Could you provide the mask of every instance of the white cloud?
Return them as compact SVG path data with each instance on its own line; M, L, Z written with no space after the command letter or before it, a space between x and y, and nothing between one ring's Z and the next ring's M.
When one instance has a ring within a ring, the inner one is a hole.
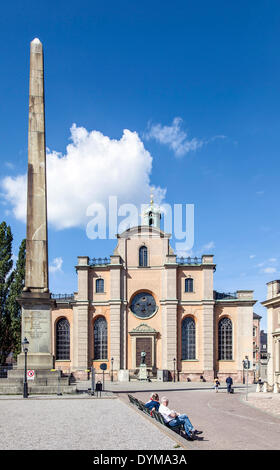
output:
M174 152L176 156L180 157L186 154L191 151L194 151L201 147L204 143L203 141L196 138L188 139L188 135L186 131L182 130L181 127L182 119L179 117L175 117L172 122L171 126L163 126L159 123L160 124L149 125L147 132L145 132L144 137L146 140L154 139L160 143L168 145Z
M272 267L266 267L268 268L264 268L262 271L262 272L267 273L274 273L276 272L276 268Z
M71 134L70 138L71 142L67 147L64 155L55 151L47 153L48 212L48 222L58 229L82 226L90 220L86 217L86 211L89 205L93 203L107 204L109 195L118 197L119 204L126 203L140 204L149 202L150 188L150 176L152 168L152 156L145 148L143 143L136 132L124 130L120 140L111 139L97 131L88 131L83 127L77 127L74 123L70 130ZM4 199L12 205L13 215L24 223L26 219L26 175L19 175L14 177L6 177L2 182L2 186ZM154 190L155 201L160 203L165 195L165 190L159 187Z
M208 144L218 139L224 139L227 137L223 135L218 135L214 136L207 140L205 140L194 138L190 139L186 131L182 130L181 126L183 121L181 117L175 117L171 125L169 126L160 124L160 123L151 125L150 123L148 126L148 130L145 132L143 137L147 140L154 139L158 142L162 144L168 145L169 148L174 151L175 156L180 157L184 156L191 151L195 151L200 148L204 145Z
M200 251L203 253L212 249L215 247L215 243L212 241L210 241L210 242L202 246Z
M248 257L251 259L253 259L257 256L253 254Z
M49 266L49 271L52 273L59 272L57 271L61 272L62 270L63 259L60 257L55 257L52 262Z
M277 262L277 258L270 258L268 261L272 263L273 263Z

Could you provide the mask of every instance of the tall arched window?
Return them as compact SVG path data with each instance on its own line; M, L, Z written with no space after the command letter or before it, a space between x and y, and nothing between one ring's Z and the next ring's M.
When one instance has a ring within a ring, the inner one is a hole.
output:
M141 246L139 250L139 266L144 267L148 265L148 251L146 246Z
M182 360L191 360L196 358L196 334L195 321L190 317L186 317L182 322Z
M68 321L66 318L62 318L57 322L56 327L56 360L70 360L70 326Z
M226 317L224 317L219 321L218 330L218 356L219 360L232 360L232 323L230 319Z
M103 317L98 317L94 323L94 359L96 360L103 359L107 359L107 322L105 318Z
M186 278L185 281L185 292L193 292L193 279L191 278Z
M104 279L100 278L96 280L96 293L104 293Z

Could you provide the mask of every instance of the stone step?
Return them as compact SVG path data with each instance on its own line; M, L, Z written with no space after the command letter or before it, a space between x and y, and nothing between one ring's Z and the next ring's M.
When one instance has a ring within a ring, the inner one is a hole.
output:
M32 385L32 386L28 384L28 391L29 395L40 394L56 394L59 392L63 394L76 394L76 385L61 386L58 391L57 384L56 386ZM12 395L14 394L19 395L23 395L23 385L4 385L0 384L0 395Z

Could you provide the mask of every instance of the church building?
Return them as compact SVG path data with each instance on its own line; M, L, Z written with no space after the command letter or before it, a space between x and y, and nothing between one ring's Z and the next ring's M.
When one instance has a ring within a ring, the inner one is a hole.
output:
M85 378L86 372L91 366L99 373L101 363L107 363L106 373L116 380L128 380L138 376L142 350L146 352L146 364L150 376L160 380L173 379L197 381L201 380L212 381L217 375L222 381L230 374L235 382L241 382L244 376L243 361L246 355L253 361L253 308L255 301L251 290L240 290L233 293L216 292L213 287L214 275L216 268L212 254L204 254L199 258L178 258L170 245L170 234L163 232L160 227L161 213L152 201L142 217L141 225L129 229L118 235L114 252L108 259L92 258L79 255L76 269L78 280L77 292L72 295L55 295L52 311L52 353L55 358L55 367L72 374L77 378ZM250 381L253 375L250 370Z

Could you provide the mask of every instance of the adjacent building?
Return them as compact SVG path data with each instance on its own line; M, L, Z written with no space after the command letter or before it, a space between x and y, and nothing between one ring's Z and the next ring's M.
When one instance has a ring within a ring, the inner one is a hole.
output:
M267 358L268 362L267 367L267 380L269 385L275 387L275 390L279 390L280 378L280 280L275 280L267 283L267 300L261 303L267 308Z

